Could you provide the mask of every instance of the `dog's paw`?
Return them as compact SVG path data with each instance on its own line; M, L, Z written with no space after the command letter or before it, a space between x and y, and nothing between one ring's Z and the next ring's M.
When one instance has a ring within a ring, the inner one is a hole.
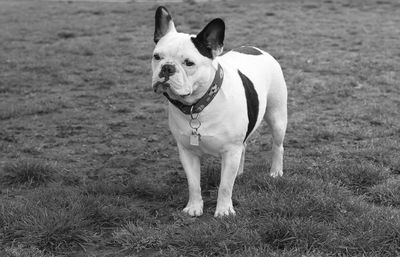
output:
M188 214L193 217L196 216L201 216L203 213L203 201L196 203L188 203L186 207L183 210L183 212Z
M216 211L215 212L214 217L223 217L231 215L236 215L236 213L233 207L234 206L228 206L226 207L217 207Z
M270 176L274 178L280 177L283 176L283 171L281 169L277 169L275 170L271 169L270 172Z

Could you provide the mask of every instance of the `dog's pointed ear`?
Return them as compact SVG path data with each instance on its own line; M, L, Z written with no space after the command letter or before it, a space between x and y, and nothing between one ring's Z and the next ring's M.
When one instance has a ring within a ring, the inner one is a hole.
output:
M223 44L225 32L225 24L223 20L219 18L213 20L208 24L204 28L196 37L192 38L192 41L201 54L209 58L213 59L217 56L221 54L223 50Z
M155 25L154 38L154 42L156 43L164 36L168 33L174 31L176 32L175 26L171 15L168 10L165 7L161 6L157 8L155 15Z

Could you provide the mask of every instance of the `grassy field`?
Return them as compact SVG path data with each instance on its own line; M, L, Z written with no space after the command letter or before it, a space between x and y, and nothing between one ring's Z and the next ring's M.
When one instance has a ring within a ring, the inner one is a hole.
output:
M150 67L155 3L108 3L0 0L0 256L18 257L23 256L244 256L400 256L400 5L397 0L340 0L264 1L197 3L190 1L166 5L173 14L178 30L196 33L213 17L222 17L227 25L225 50L246 44L255 45L271 53L282 65L289 91L289 121L285 146L284 177L277 179L268 178L270 154L270 136L266 124L259 130L248 149L244 175L237 180L234 190L235 217L217 219L213 218L219 177L219 159L204 158L202 186L205 203L204 216L193 219L181 213L187 199L186 178L179 162L176 147L167 125L167 100L152 93Z

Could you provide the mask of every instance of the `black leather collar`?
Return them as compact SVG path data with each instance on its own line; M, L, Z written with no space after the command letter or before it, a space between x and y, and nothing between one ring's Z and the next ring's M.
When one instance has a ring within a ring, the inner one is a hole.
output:
M186 105L180 102L169 97L167 93L164 93L164 96L175 106L181 111L185 114L187 115L199 113L211 102L220 89L223 82L224 73L222 68L220 64L218 64L218 68L215 75L214 79L206 93L195 103L192 105Z

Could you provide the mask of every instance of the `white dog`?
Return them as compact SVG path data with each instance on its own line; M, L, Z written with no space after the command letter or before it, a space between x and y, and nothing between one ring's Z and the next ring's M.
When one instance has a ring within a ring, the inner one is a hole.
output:
M272 56L255 47L241 47L222 55L225 25L222 19L213 19L198 35L193 35L177 32L170 14L165 7L158 7L155 16L155 25L154 40L156 44L153 54L152 65L153 74L152 85L155 92L164 94L169 99L169 127L177 142L180 159L188 179L189 201L183 211L192 216L200 216L203 212L203 204L200 185L200 155L207 154L222 157L221 177L215 214L216 217L235 214L231 199L234 182L237 175L243 172L246 143L264 118L273 132L271 176L275 177L283 175L283 143L287 122L287 89L280 65Z

